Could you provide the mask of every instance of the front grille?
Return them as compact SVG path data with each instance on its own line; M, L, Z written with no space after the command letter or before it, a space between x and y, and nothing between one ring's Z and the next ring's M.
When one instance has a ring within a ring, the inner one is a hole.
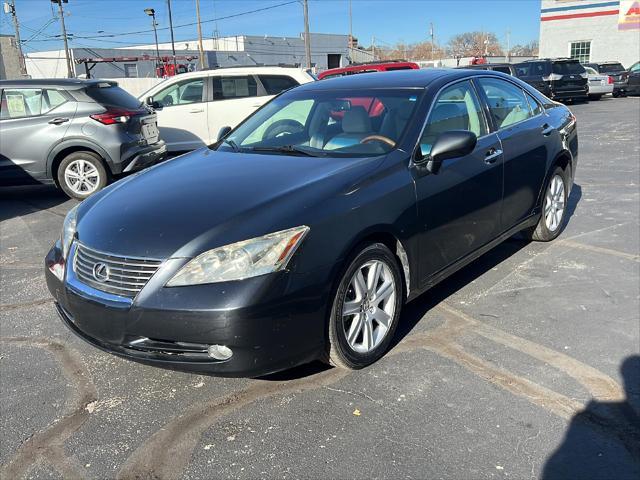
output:
M162 262L161 260L117 256L98 251L81 244L77 244L76 254L73 265L75 274L80 281L98 290L130 298L134 298L156 272ZM98 279L94 273L98 264L102 264L108 268L98 268Z

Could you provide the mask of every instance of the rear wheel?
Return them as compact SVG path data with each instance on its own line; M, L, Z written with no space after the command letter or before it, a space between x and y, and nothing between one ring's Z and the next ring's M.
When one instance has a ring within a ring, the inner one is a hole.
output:
M92 152L86 151L78 151L68 155L63 159L58 168L57 175L58 183L64 192L69 196L78 200L82 200L106 186L108 182L108 175L100 156Z
M353 257L348 267L342 276L335 295L329 323L329 360L331 364L344 368L353 369L363 368L381 358L388 348L397 326L402 306L403 289L400 270L395 256L384 244L374 243L363 248Z
M597 101L601 99L602 95L590 95L589 98L589 100L592 100Z
M529 237L533 240L540 241L550 241L556 238L561 232L566 219L568 192L566 173L562 168L556 167L548 183L544 196L542 208L542 213L538 224L527 232Z

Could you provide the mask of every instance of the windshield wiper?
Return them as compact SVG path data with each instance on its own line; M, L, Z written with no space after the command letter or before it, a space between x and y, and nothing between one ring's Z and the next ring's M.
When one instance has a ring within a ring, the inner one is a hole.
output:
M224 144L225 143L227 144L232 148L234 152L238 152L241 150L239 146L238 146L236 142L230 139L225 139L221 142Z
M253 147L249 150L259 152L274 152L290 154L299 154L307 156L314 157L322 156L322 154L313 152L307 150L294 145L286 145L282 146L276 146L272 147L268 146L261 146Z

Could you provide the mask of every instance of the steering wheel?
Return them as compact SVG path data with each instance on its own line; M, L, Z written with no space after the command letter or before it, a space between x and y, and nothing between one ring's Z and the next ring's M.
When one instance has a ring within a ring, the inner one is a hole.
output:
M381 135L371 135L366 137L361 140L360 141L361 144L367 143L373 141L380 141L389 145L393 148L396 144L396 142L389 138L385 136Z
M263 140L268 139L279 137L285 135L291 134L298 133L304 130L304 126L299 122L295 120L291 119L282 119L275 122L268 127L264 132L262 138Z

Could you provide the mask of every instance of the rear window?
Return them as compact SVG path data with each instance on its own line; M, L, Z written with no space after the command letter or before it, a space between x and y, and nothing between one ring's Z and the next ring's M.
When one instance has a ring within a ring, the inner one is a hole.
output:
M85 90L88 96L98 103L105 105L115 106L130 109L134 109L140 107L141 103L138 99L119 87L112 85L108 86L97 85L88 87Z
M259 79L263 85L267 95L276 95L284 91L299 85L297 81L290 77L285 75L259 75Z
M618 63L614 63L616 64L605 64L599 65L599 71L602 73L609 73L616 72L625 71L625 69L622 64Z
M386 70L389 71L403 70L407 70L412 69L412 67L406 66L401 66L399 67L387 67Z
M580 63L576 62L553 62L552 67L552 71L557 74L566 75L580 74L585 73L585 69Z

